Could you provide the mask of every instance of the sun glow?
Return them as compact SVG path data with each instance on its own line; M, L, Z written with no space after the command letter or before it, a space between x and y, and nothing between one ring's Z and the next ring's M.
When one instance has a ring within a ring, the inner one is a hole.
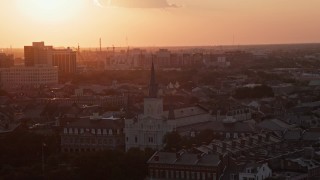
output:
M84 5L84 0L17 0L18 7L23 15L36 21L48 22L57 21L63 21L68 20L73 17L77 15Z

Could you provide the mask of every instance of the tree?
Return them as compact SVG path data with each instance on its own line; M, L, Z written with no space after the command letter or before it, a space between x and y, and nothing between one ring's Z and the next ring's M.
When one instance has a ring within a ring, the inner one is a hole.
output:
M250 87L242 87L235 90L235 92L234 97L238 99L252 98L256 98L273 97L274 95L274 93L272 88L266 85L259 85L261 86L256 86L252 88Z
M169 151L173 151L176 150L176 151L180 150L182 146L181 141L182 139L179 133L174 131L174 132L167 133L164 137L163 142L165 143L165 147L164 149Z

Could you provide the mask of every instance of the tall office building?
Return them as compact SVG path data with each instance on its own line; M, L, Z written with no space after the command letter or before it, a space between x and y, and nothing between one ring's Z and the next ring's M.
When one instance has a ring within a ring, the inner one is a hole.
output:
M32 46L25 46L24 48L25 66L32 66L42 64L49 64L49 66L52 62L51 61L51 57L49 52L53 50L53 47L51 46L46 46L45 47L44 42L33 42Z
M52 63L53 66L58 66L59 72L66 73L75 73L76 71L76 62L77 56L76 52L69 48L65 49L53 49L55 50L51 51Z
M65 49L55 49L51 46L45 46L44 42L33 42L32 46L25 46L24 48L25 62L25 66L45 65L58 66L58 68L59 72L64 73L75 73L76 71L76 56L77 58L76 52L69 48Z

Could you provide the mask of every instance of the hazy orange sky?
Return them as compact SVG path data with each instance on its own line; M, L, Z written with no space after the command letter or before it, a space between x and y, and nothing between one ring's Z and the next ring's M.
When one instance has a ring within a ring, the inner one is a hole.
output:
M214 45L233 44L233 36L235 44L304 43L320 42L320 0L0 0L0 9L1 24L0 33L0 47L5 48L11 46L20 48L34 41L42 41L55 46L75 46L79 43L83 47L96 47L101 36L104 47L111 46L126 46L128 41L129 46L145 46Z

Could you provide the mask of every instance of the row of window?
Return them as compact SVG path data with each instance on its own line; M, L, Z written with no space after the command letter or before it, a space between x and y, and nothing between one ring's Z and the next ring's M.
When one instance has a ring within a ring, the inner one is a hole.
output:
M211 172L207 172L183 171L165 170L152 170L152 169L148 172L150 173L150 177L155 178L175 179L182 179L199 180L216 180L216 174Z
M83 134L85 132L91 132L92 134L103 135L109 135L118 134L118 136L121 132L121 130L119 129L91 129L85 128L87 129L83 128L64 128L64 134Z
M106 139L96 138L65 138L67 137L61 139L61 141L62 144L74 144L89 145L89 144L96 145L112 145L116 142L118 144L120 144L120 139L115 140L115 139L110 138Z
M154 137L148 137L148 143L154 143L155 142ZM136 143L138 143L138 138L139 137L135 136L134 141ZM126 137L126 141L128 142L129 141L129 137Z

